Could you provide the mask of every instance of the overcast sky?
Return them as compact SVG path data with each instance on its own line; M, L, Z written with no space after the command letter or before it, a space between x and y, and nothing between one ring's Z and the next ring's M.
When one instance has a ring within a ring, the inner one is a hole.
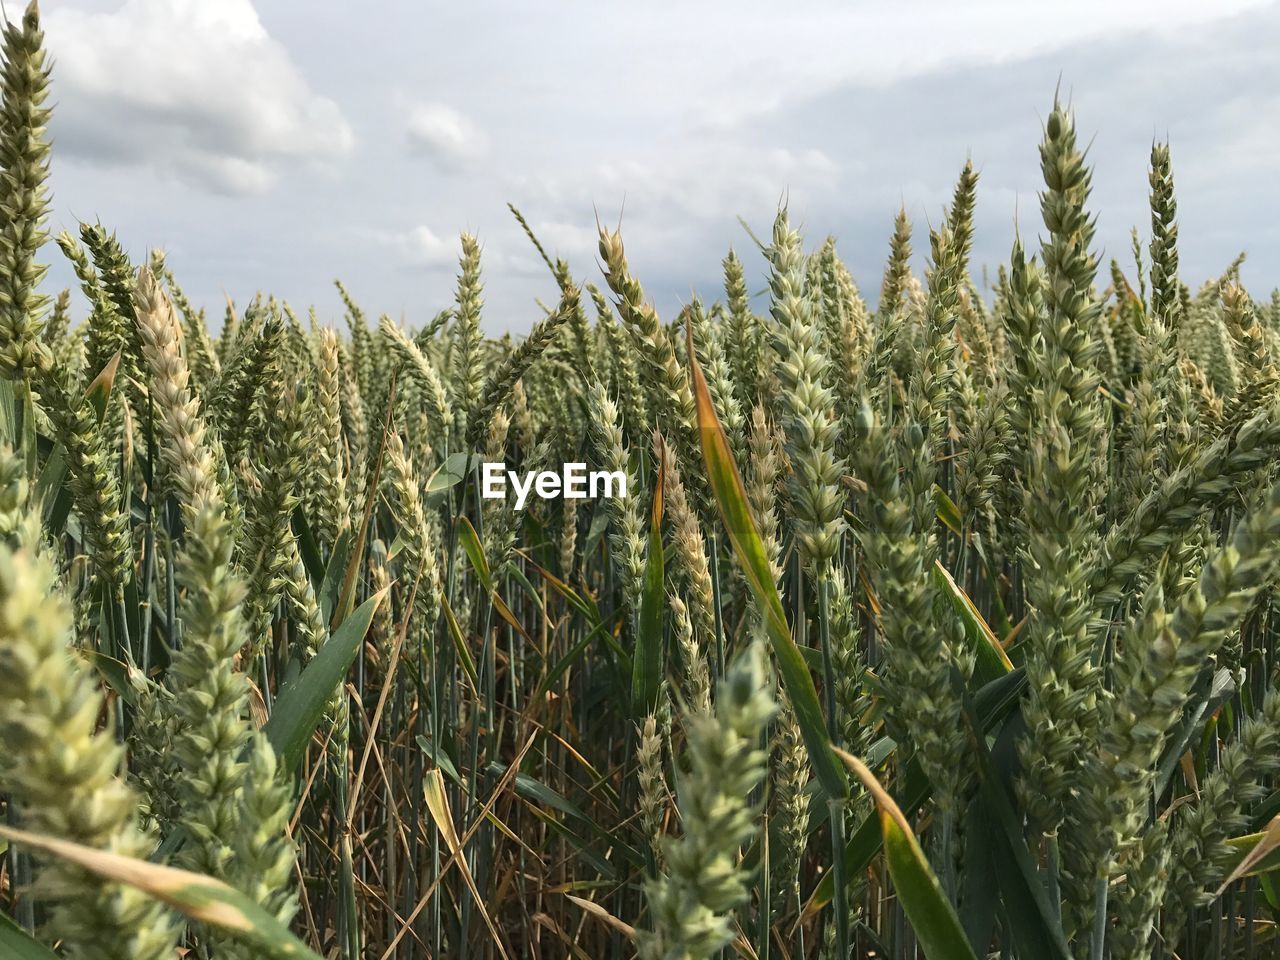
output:
M632 267L667 316L694 292L716 297L721 257L734 244L753 271L752 289L763 288L762 261L737 218L764 234L783 195L812 246L831 233L867 296L874 300L895 210L905 202L922 250L967 156L981 169L974 270L1007 259L1017 218L1025 238L1039 233L1037 143L1059 77L1093 161L1100 247L1128 263L1129 229L1147 231L1146 165L1153 136L1172 140L1185 278L1196 283L1248 248L1245 279L1263 296L1280 277L1280 57L1280 5L1246 0L1037 3L993 0L878 2L520 2L392 0L46 0L41 4L54 65L54 231L99 218L136 254L161 245L191 298L220 314L225 291L241 302L261 288L334 321L341 311L331 280L340 276L367 310L422 323L451 301L460 230L478 233L484 247L488 331L525 330L555 290L505 206L519 205L547 245L569 260L577 277L597 279L594 215L613 224L620 212ZM50 284L70 285L71 273L58 264Z

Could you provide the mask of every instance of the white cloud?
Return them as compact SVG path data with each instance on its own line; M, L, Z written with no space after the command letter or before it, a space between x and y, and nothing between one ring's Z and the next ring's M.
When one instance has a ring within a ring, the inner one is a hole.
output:
M469 118L455 109L443 103L418 103L410 108L407 120L407 133L410 147L413 152L429 156L443 168L450 171L462 168L466 163L483 157L488 149L488 138Z
M462 246L457 232L444 233L425 224L420 223L402 230L390 230L374 226L363 226L354 231L356 238L391 254L390 260L398 267L440 274L457 273ZM509 217L499 219L492 231L480 231L482 269L487 281L502 275L544 279L550 276L547 268L518 226ZM550 221L533 222L533 228L550 255L568 257L574 264L589 264L595 251L596 233L593 227Z
M595 201L605 220L625 202L629 218L658 210L701 221L723 221L755 209L772 207L791 189L806 195L832 190L842 178L842 168L823 150L811 147L790 148L763 145L747 130L691 130L682 137L667 138L652 144L636 145L625 155L618 151L600 158L589 168L544 171L541 176L516 178L521 197L527 195L556 204ZM574 253L594 248L578 239Z
M460 253L460 243L456 237L443 237L423 223L401 231L390 231L379 229L365 229L358 231L360 236L393 252L402 266L423 267L430 269L442 269L457 266Z
M351 150L353 134L337 103L314 92L284 47L266 32L250 0L129 0L110 13L60 7L46 16L46 32L53 55L56 99L54 130L60 152L98 163L140 165L223 192L252 193L267 190L285 168L336 159Z
M589 258L597 254L599 234L593 223L589 222L576 223L558 220L539 220L532 224L536 236L552 256L561 256L567 258Z

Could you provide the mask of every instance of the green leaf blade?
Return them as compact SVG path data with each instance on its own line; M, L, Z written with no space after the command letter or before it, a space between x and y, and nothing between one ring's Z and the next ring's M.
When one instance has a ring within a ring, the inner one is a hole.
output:
M282 690L263 729L286 769L293 769L301 761L311 737L324 714L326 706L339 686L359 651L377 608L385 596L384 591L369 598L346 619L299 675Z
M848 797L848 781L833 750L812 676L793 638L765 550L751 515L742 481L712 402L705 378L697 361L690 332L689 355L698 422L698 432L709 483L734 550L752 593L764 617L767 635L818 781L830 798Z

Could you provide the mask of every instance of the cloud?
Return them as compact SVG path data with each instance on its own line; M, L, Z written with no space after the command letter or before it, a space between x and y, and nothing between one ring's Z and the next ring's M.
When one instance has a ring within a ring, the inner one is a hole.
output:
M458 232L444 232L421 223L400 230L388 230L374 226L364 226L353 231L356 238L390 254L389 260L401 271L424 272L439 275L453 274L458 270L461 247ZM511 277L526 281L535 279L543 284L551 277L547 267L514 220L507 218L499 221L495 232L480 231L482 269L487 283L498 278ZM551 257L565 256L574 264L585 266L591 263L595 252L597 235L594 227L544 220L531 224Z
M576 261L590 262L591 258L597 255L598 247L598 232L592 222L573 222L550 219L539 219L531 222L531 226L539 241L552 257L560 257ZM545 266L539 259L539 270L545 272ZM530 253L537 257L529 243Z
M624 207L628 223L655 217L669 221L674 217L686 223L733 223L736 215L774 206L790 192L802 197L823 197L839 185L847 170L822 149L809 146L783 147L766 132L745 128L696 128L648 143L632 143L627 150L606 151L596 144L580 145L578 164L568 163L510 177L511 188L532 215L546 218L538 233L561 237L569 253L594 252L594 229L574 231L567 228L577 221L568 214L569 209L589 213L594 202L603 221L611 219ZM803 145L809 135L800 129L792 142ZM584 219L579 227L592 228L592 220Z
M397 258L401 266L441 270L457 266L460 253L460 244L456 237L443 237L423 223L401 231L389 231L381 229L366 228L356 231L359 237L391 251Z
M1036 144L1057 83L1076 106L1080 137L1096 170L1090 207L1100 218L1095 249L1105 258L1115 255L1128 268L1130 225L1147 234L1146 161L1152 137L1171 135L1182 222L1183 268L1190 283L1217 272L1243 244L1265 255L1275 248L1274 203L1256 203L1259 213L1229 211L1252 192L1263 197L1264 168L1280 142L1273 123L1277 67L1259 60L1260 38L1280 22L1280 8L1273 5L1186 35L1162 30L1058 47L1005 57L978 57L900 76L824 83L710 122L692 116L670 127L646 127L638 138L622 122L584 143L578 139L523 159L515 197L529 216L589 225L592 202L611 226L625 197L622 230L636 274L666 317L688 298L691 287L712 298L720 285L718 256L732 242L747 263L751 290L762 289L764 265L735 221L739 214L764 238L779 200L787 200L792 220L812 247L832 233L866 294L874 301L895 211L904 203L915 225L916 269L925 266L929 228L938 224L967 156L981 171L973 268L976 277L1007 260L1017 217L1024 242L1034 248L1042 231L1037 194L1042 187ZM594 271L591 258L573 256L575 272Z
M1238 0L1209 5L1189 0L1082 0L1071 17L1048 5L982 0L958 7L931 0L885 6L816 0L784 18L765 0L628 5L601 17L583 0L510 7L494 18L491 4L431 6L369 0L366 17L317 17L315 0L258 3L262 23L244 0L173 1L51 0L47 38L55 50L53 198L59 218L100 216L137 250L159 243L185 252L174 264L192 295L219 313L221 288L264 289L340 312L328 281L337 270L378 309L421 323L452 299L461 228L483 241L487 330L525 329L556 291L548 273L505 206L520 206L550 254L568 259L575 278L601 282L594 224L621 222L631 268L667 318L696 290L708 300L721 288L720 260L731 243L747 265L749 290L764 291L767 265L736 217L764 239L780 199L811 247L830 232L867 295L875 299L895 211L904 203L916 227L917 269L966 155L980 168L974 274L1007 260L1016 218L1029 248L1041 235L1037 142L1056 82L1073 101L1095 175L1090 209L1099 214L1097 249L1128 264L1130 224L1147 233L1146 162L1152 137L1171 137L1178 194L1183 274L1194 286L1248 246L1247 280L1272 284L1265 267L1280 258L1280 220L1266 162L1280 147L1275 123L1280 66L1266 44L1280 26L1280 4ZM329 134L347 124L308 121L320 85L359 127L358 156L340 165ZM301 134L271 135L259 99L286 103ZM248 192L274 185L268 196L234 202L187 186L192 182ZM314 156L328 157L337 174L321 186L305 174ZM277 83L254 61L266 58L293 79ZM185 25L131 33L142 20ZM662 50L659 71L637 50ZM114 53L108 63L94 48L105 37ZM147 162L168 176L138 176ZM75 285L65 270L52 281Z
M469 162L482 158L488 150L488 137L466 116L444 103L420 103L411 107L407 120L407 133L411 152L429 157L447 172L462 170Z
M46 33L54 58L56 108L52 125L59 153L97 164L149 167L163 174L224 193L259 193L269 188L283 172L339 158L352 149L353 133L337 103L314 92L286 49L266 32L250 0L129 0L110 13L60 7L46 16Z

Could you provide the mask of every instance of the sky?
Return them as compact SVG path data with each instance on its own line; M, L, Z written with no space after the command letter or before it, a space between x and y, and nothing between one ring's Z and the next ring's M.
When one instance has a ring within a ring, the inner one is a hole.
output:
M694 295L717 297L722 258L732 245L748 264L751 290L764 290L764 262L745 227L764 237L781 201L814 248L830 233L868 299L875 300L895 211L905 204L922 253L967 157L980 169L974 273L1006 261L1017 230L1030 247L1039 233L1037 143L1056 88L1071 102L1093 166L1099 253L1130 264L1130 229L1148 235L1146 169L1153 138L1170 140L1179 205L1183 279L1198 284L1247 248L1244 280L1262 297L1279 281L1280 60L1271 47L1280 30L1280 3L1080 0L1070 2L906 0L892 5L829 0L640 3L388 0L45 0L41 5L53 63L53 232L98 219L136 256L161 246L189 297L219 316L227 295L242 303L260 289L336 323L342 313L333 278L341 278L365 311L421 325L452 302L461 231L475 232L483 246L486 330L524 332L556 295L554 284L506 207L519 206L545 245L569 261L576 278L600 281L595 220L621 226L632 268L665 317ZM51 245L50 288L73 285L74 277Z

